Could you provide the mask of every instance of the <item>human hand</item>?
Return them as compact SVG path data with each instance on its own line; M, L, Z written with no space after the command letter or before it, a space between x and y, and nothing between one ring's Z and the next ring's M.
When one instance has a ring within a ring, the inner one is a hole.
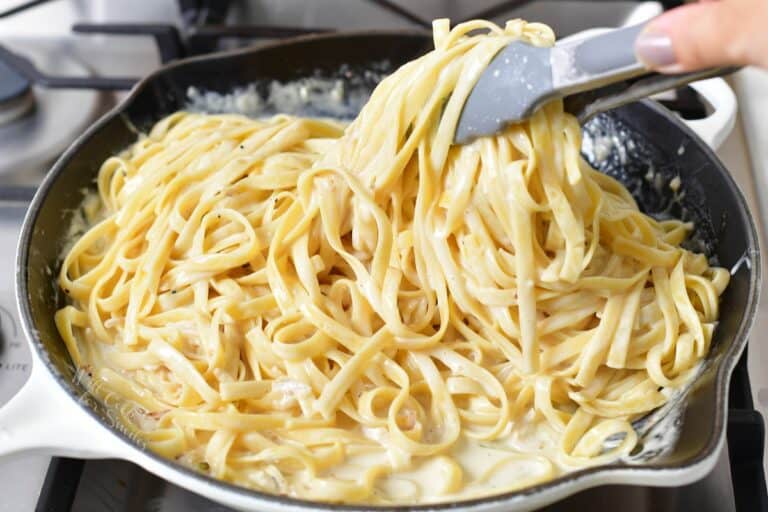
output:
M768 0L729 0L711 1L703 0L699 3L687 5L669 11L652 20L637 39L635 46L637 57L649 67L665 73L674 73L714 67L754 65L768 69Z

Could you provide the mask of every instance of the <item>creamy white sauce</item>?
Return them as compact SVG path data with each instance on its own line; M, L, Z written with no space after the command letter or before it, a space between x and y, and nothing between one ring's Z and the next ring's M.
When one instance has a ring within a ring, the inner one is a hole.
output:
M557 447L556 434L538 422L523 420L504 438L489 443L464 436L444 455L451 457L461 467L462 483L459 492L446 492L449 471L445 457L431 457L424 460L412 459L409 467L398 470L396 475L383 476L376 483L377 497L385 501L394 499L399 502L433 503L440 501L465 499L513 490L530 484L532 479L543 478L553 469L558 474L567 470L547 461L555 461ZM390 465L394 455L382 451L351 456L340 466L334 468L328 475L355 482L366 469L379 465ZM385 428L364 428L362 433L366 438L386 443L389 437Z
M186 109L195 112L218 113L236 113L252 117L259 117L278 113L309 116L334 117L345 119L355 117L368 100L372 87L382 79L391 68L388 61L372 62L367 69L352 69L348 66L342 66L336 77L313 76L286 82L271 80L236 88L224 94L214 91L206 91L191 86L187 91L187 100Z

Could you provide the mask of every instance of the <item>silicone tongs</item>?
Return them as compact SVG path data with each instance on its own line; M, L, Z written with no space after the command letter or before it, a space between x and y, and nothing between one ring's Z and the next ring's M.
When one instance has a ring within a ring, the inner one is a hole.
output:
M582 123L596 114L657 93L677 88L694 81L733 72L735 68L717 68L672 75L663 75L650 71L636 58L634 49L635 41L646 23L618 29L603 31L597 35L564 40L549 48L542 48L518 41L510 43L495 56L479 78L464 105L454 137L454 143L464 144L480 136L491 135L500 131L508 124L521 121L529 117L543 104L555 98L564 98L566 111L576 115Z

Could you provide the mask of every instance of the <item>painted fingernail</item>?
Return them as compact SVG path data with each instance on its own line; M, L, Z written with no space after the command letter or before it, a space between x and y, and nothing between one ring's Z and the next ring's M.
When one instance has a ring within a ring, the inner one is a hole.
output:
M656 69L669 68L675 65L676 60L670 37L664 33L657 31L649 30L641 33L638 37L635 43L635 52L638 59L648 67Z

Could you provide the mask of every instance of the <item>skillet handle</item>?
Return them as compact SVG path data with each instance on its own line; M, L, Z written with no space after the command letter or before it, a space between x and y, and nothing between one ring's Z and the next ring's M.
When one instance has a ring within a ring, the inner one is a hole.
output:
M721 78L712 78L688 84L693 88L708 102L713 109L712 114L705 118L697 120L686 121L687 125L705 142L713 149L717 150L731 132L735 123L737 111L737 101L734 93L728 84Z
M76 402L54 379L33 351L33 363L30 377L20 390L4 405L0 408L0 456L23 452L33 451L57 456L65 456L81 458L124 458L125 443L98 421L83 410Z

